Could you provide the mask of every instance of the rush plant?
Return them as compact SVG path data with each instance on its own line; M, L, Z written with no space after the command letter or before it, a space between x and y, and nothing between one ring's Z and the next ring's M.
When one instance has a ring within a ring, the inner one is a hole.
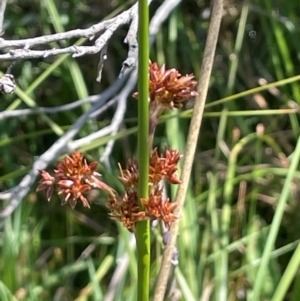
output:
M138 244L139 240L147 245L144 236L148 237L148 223L161 219L166 229L170 229L171 223L179 217L174 212L178 204L164 196L163 190L165 183L176 185L181 183L176 173L181 154L176 150L166 148L160 155L157 148L153 148L153 138L158 120L166 109L181 108L184 102L198 94L194 89L197 83L192 74L183 76L175 69L166 69L164 65L159 68L157 64L150 62L148 67L149 95L150 102L146 101L149 111L147 118L149 126L146 148L150 150L148 157L140 156L140 161L129 157L125 170L119 165L120 173L119 179L124 187L124 194L119 194L111 187L99 179L101 175L96 170L98 163L94 162L88 163L82 154L76 151L60 160L51 174L44 170L39 170L42 178L37 188L38 191L44 190L49 202L55 191L61 198L61 206L69 203L73 210L79 200L84 207L90 208L91 205L86 196L87 192L93 189L99 189L107 192L107 206L110 210L110 217L120 222L131 232L136 233L138 256L144 258L143 248ZM139 187L141 173L140 164L143 160L147 162L148 169L146 176L148 180L146 184L146 195L141 194ZM145 283L145 278L141 277L140 295L140 300L145 300L142 296L149 296L149 288ZM140 261L141 269L145 269L144 273L149 275L149 265L144 261ZM139 233L139 227L145 223L147 227ZM141 102L140 95L137 91L134 95ZM150 254L149 248L146 254Z

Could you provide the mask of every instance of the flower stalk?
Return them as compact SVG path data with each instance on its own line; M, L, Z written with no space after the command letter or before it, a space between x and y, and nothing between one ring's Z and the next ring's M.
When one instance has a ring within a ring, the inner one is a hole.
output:
M138 91L139 95L138 102L138 163L139 169L138 192L138 200L144 199L148 199L149 193L149 152L150 148L148 139L149 133L149 106L148 102L149 92L149 72L148 68L149 54L149 23L148 0L139 0L138 3L139 6L138 11L139 18L138 37L138 43L139 47L138 56ZM150 275L150 223L148 219L137 223L136 228L137 261L138 265L138 301L149 301ZM141 201L139 201L139 208L143 210L143 205Z

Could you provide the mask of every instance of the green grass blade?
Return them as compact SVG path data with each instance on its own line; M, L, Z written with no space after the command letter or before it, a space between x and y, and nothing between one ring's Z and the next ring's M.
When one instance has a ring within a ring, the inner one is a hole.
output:
M253 296L252 301L259 300L266 268L270 260L270 256L271 252L274 247L274 245L278 232L283 215L284 211L284 207L286 203L290 193L290 189L294 176L297 167L299 163L300 157L300 139L298 138L297 144L295 149L291 160L291 164L283 187L281 193L276 210L271 226L269 234L266 242L265 247L262 258L262 261L260 266L254 283L253 292Z
M299 268L300 262L300 245L299 243L285 270L276 289L272 298L271 301L282 301L284 300L293 280Z

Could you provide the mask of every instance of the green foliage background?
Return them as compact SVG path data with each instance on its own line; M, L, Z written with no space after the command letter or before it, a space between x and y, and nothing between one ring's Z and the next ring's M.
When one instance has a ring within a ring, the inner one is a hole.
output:
M286 182L291 160L298 155L294 150L299 138L299 116L300 92L298 79L300 44L299 1L225 1L224 14L213 72L190 185L178 240L179 264L172 274L174 280L170 286L170 300L254 300L257 275L275 212L283 215L275 222L278 227L274 248L259 290L260 300L284 300L295 301L300 299L299 255L299 170L294 171L292 183ZM88 196L93 203L91 209L82 208L80 203L73 212L68 206L60 207L58 197L49 203L33 188L14 213L2 223L0 234L0 300L108 300L109 283L127 253L130 262L114 288L114 300L136 300L136 258L131 246L130 234L108 218L104 195L96 193ZM65 104L99 93L115 81L127 54L127 47L122 43L128 28L123 27L114 34L109 46L101 84L95 82L98 60L98 55L74 59L68 56L19 61L13 70L19 89L15 95L1 96L0 111L40 106L49 107ZM55 114L22 116L0 121L0 191L14 187L29 170L36 157L42 153L88 109L88 104L74 110ZM133 1L57 1L23 1L11 0L8 5L5 16L5 39L16 39L32 37L78 28L86 28L129 7ZM164 24L151 49L151 59L170 68L175 66L182 74L193 73L198 76L208 24L209 1L184 1ZM159 127L154 143L160 149L170 146L184 152L192 102L179 114L169 113ZM124 135L117 140L110 158L111 170L102 165L99 170L110 185L118 189L118 161L124 166L127 158L136 155L136 134ZM158 227L153 229L152 241L153 259L151 278L154 286L162 251L162 238ZM83 127L77 138L82 137L109 123L113 114L112 109ZM99 139L84 149L89 161L98 160L105 148L107 140ZM128 129L136 127L136 99L129 98L123 128ZM228 265L224 268L221 255L228 254ZM162 1L154 1L151 6L152 14ZM3 73L11 62L1 62L0 68ZM77 41L62 42L51 47L71 45ZM169 196L174 199L175 191L169 190ZM224 286L228 289L228 295L223 297ZM0 199L0 208L4 208L5 202ZM280 199L285 206L277 206ZM288 191L281 189L288 184ZM230 227L225 231L227 221ZM275 84L263 87L267 83Z

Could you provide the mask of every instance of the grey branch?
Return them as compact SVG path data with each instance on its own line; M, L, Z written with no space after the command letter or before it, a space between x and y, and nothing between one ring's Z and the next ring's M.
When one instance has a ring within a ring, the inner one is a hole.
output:
M138 55L138 43L137 39L138 21L138 13L137 11L138 7L136 7L134 12L133 10L132 13L132 21L127 35L124 42L128 44L129 48L127 59L123 62L123 66L120 73L119 77L121 77L126 69L134 67L136 63Z
M81 100L80 100L67 104L59 106L53 107L40 107L32 108L7 111L0 112L0 120L7 119L5 118L20 117L24 117L30 115L34 115L42 113L54 114L59 112L68 111L76 108L84 104L89 103L93 103L97 102L100 106L104 105L103 99L98 95L93 95ZM111 105L113 104L110 104L107 108Z
M2 38L0 40L0 48L18 48L8 50L8 52L0 55L0 60L11 60L24 59L43 58L51 56L69 53L74 57L76 57L88 54L94 54L100 52L101 50L106 44L117 29L123 25L130 23L132 21L134 25L130 27L129 33L131 31L133 26L137 28L137 3L129 9L109 20L101 22L86 29L78 29L65 32L28 39L18 40L6 40ZM29 49L33 46L44 44L48 44L51 42L63 40L68 40L72 38L78 38L83 37L92 38L99 32L103 32L98 39L96 39L93 46L78 46L74 45L66 48L56 49L35 50ZM152 0L148 0L149 5Z
M7 3L7 0L1 0L0 7L0 37L3 33L3 29L4 15Z
M68 40L74 38L78 38L82 37L91 38L96 34L104 30L113 22L120 16L128 14L127 10L120 15L112 19L104 21L94 25L89 28L85 29L77 29L69 31L62 33L58 33L50 35L46 35L38 37L26 39L14 40L6 40L2 38L0 40L0 49L8 47L19 48L30 47L43 44L48 44L52 42L63 40Z
M122 121L123 121L126 108L126 101L130 92L132 91L136 82L137 73L135 69L131 74L124 88L120 91L116 97L114 97L110 103L117 103L117 108L115 112L114 116L110 125L100 130L82 138L69 143L68 148L74 150L72 149L77 149L82 146L90 143L100 138L108 135L112 135L116 134L119 128ZM107 106L101 108L96 112L99 114L107 108ZM95 112L94 112L88 117L96 117Z
M119 97L114 97L124 84L128 76L124 76L118 79L115 83L99 96L91 96L94 97L98 97L91 109L79 117L75 124L35 161L29 173L25 175L19 184L15 187L0 193L0 200L9 200L9 202L5 209L0 214L0 219L4 219L13 213L13 212L27 194L36 179L38 175L38 170L47 168L48 164L63 154L73 149L105 135L109 134L113 130L114 132L116 127L102 129L102 133L99 131L85 138L72 141L72 140L89 118L93 118L105 110L109 104L111 105L119 100ZM151 41L152 43L154 41L154 37L157 33L161 25L166 19L174 8L179 4L180 0L166 0L158 9L151 21L150 25ZM124 87L122 96L125 99L131 89L130 87L136 80L136 75L133 81L133 74L127 82L129 85L128 87ZM119 127L120 121L118 115L115 115L114 119ZM11 42L13 41L8 41L0 40L0 46L7 42ZM28 39L26 43L20 44L15 44L19 47L22 47L28 43ZM119 107L119 112L122 113L123 102L121 107ZM41 45L43 40L42 37L38 40ZM103 106L104 102L108 102L107 104ZM84 100L88 102L93 100ZM152 0L148 0L149 4ZM7 47L8 43L4 47ZM52 109L57 110L57 108Z
M95 46L78 46L74 45L69 47L58 49L35 50L27 49L28 48L11 50L8 53L0 55L0 60L9 60L24 59L45 58L51 56L59 55L64 54L72 54L73 57L77 57L82 56L88 54L94 54L100 52L116 30L122 25L128 23L128 22L123 23L124 19L120 17L117 21L108 26L106 30L95 42Z
M64 54L72 54L73 57L78 57L87 54L93 54L99 52L101 49L101 45L93 46L78 46L74 45L69 47L58 49L52 48L54 49L41 50L19 49L14 50L10 50L8 53L0 55L0 60L12 60L27 59L42 58L46 58L50 56L52 56ZM104 40L103 45L105 45L106 41L105 42ZM108 38L113 34L111 33Z
M124 116L126 109L126 105L127 99L129 95L132 91L133 90L136 83L137 74L137 70L135 69L132 73L127 83L127 84L122 91L118 96L119 100L118 101L118 107L112 121L112 125L113 125L111 133L113 135L117 134L122 122L123 122ZM109 157L112 151L115 142L114 138L108 142L104 152L101 157L99 161L106 163L106 166L110 165L109 164Z
M102 49L100 52L100 57L98 65L98 75L96 81L100 83L101 82L102 74L104 63L107 58L107 43Z

